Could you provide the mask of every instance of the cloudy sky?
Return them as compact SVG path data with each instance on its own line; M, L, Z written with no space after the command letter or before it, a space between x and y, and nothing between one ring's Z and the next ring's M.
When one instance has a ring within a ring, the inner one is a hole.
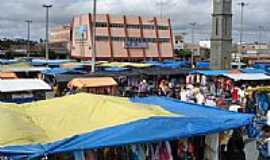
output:
M209 39L211 31L212 0L98 0L98 13L104 13L149 16L160 16L161 4L167 4L162 6L163 15L172 18L175 33L187 33L186 40L190 42L190 28L188 24L195 21L198 24L195 37L197 41L200 40L205 40ZM72 16L90 12L92 7L91 5L92 0L1 0L0 11L0 38L8 37L9 38L24 38L26 35L26 24L24 21L27 19L33 19L32 30L32 38L36 40L44 37L45 11L41 6L45 3L51 3L55 6L51 10L51 26L70 23ZM270 0L243 0L249 4L245 9L245 41L254 41L258 40L259 31L258 26L264 26L263 36L263 40L269 42L270 40L270 11L269 13ZM241 0L233 0L234 27L234 40L238 42L239 32L240 12L240 8L237 4Z

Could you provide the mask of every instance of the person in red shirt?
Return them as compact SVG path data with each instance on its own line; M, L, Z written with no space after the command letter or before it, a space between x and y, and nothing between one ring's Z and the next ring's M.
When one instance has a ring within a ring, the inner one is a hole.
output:
M231 92L232 96L232 101L233 103L237 103L239 99L238 88L237 87L233 87Z

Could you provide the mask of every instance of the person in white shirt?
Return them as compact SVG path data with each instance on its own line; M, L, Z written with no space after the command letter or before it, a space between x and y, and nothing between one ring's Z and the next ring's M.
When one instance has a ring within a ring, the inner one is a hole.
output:
M187 102L187 92L185 88L182 88L180 93L180 97L181 101Z
M199 90L198 88L194 93L196 101L197 104L201 105L205 104L205 98L203 94L199 91Z

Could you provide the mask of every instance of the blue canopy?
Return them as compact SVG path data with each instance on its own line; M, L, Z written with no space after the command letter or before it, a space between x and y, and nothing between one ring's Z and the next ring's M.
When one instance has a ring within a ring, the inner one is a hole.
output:
M17 62L17 60L11 59L0 59L0 64L4 65L13 64Z
M267 72L263 69L255 68L244 68L246 69L241 69L241 72L246 73L265 73Z
M202 62L197 62L196 65L196 67L201 69L208 68L209 68L210 64L209 65L209 61L200 61Z
M44 75L49 75L64 74L82 74L87 73L79 70L78 70L70 68L51 68L49 69L48 69L42 72Z
M33 65L35 66L46 65L60 65L66 63L71 62L71 60L48 60L38 59L34 59L30 62L32 66Z
M112 67L108 68L104 68L104 71L107 72L122 72L130 70L128 69L130 68L125 68L115 67Z
M235 113L211 107L185 103L172 99L157 97L149 97L147 98L135 98L130 100L133 102L147 104L159 105L166 110L176 114L175 116L161 117L154 117L140 120L129 123L103 129L100 129L92 132L74 136L63 140L48 144L38 144L22 146L16 146L0 148L0 155L4 155L13 158L18 159L39 157L44 155L90 149L109 147L132 144L150 143L155 142L178 139L220 132L245 126L252 122L253 116L251 115ZM69 126L73 128L77 126Z
M229 73L229 70L196 70L191 72L194 74L201 74L207 76L221 76L225 74Z
M170 68L174 69L183 67L187 67L189 62L185 61L169 60L167 60L162 62L156 61L148 61L147 64L150 64L157 67L166 68Z

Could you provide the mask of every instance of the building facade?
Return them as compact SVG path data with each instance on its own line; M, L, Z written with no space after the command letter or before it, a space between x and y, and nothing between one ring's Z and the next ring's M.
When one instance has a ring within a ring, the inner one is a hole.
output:
M158 59L165 59L173 57L173 47L174 49L173 35L171 27L170 19L149 18L130 16L114 16L107 14L98 14L96 17L96 58L99 60L139 60L151 58ZM91 59L92 41L92 34L93 26L92 28L93 17L91 14L75 16L72 21L71 51L71 55L73 58L84 59Z
M70 54L70 38L71 30L69 25L61 25L63 26L58 26L51 29L50 31L49 38L50 46L50 50L51 50L57 53L63 53Z
M232 55L231 57L232 47L232 0L213 0L213 8L214 10L212 16L212 25L211 46L210 67L213 69L228 69L231 67L231 63Z

